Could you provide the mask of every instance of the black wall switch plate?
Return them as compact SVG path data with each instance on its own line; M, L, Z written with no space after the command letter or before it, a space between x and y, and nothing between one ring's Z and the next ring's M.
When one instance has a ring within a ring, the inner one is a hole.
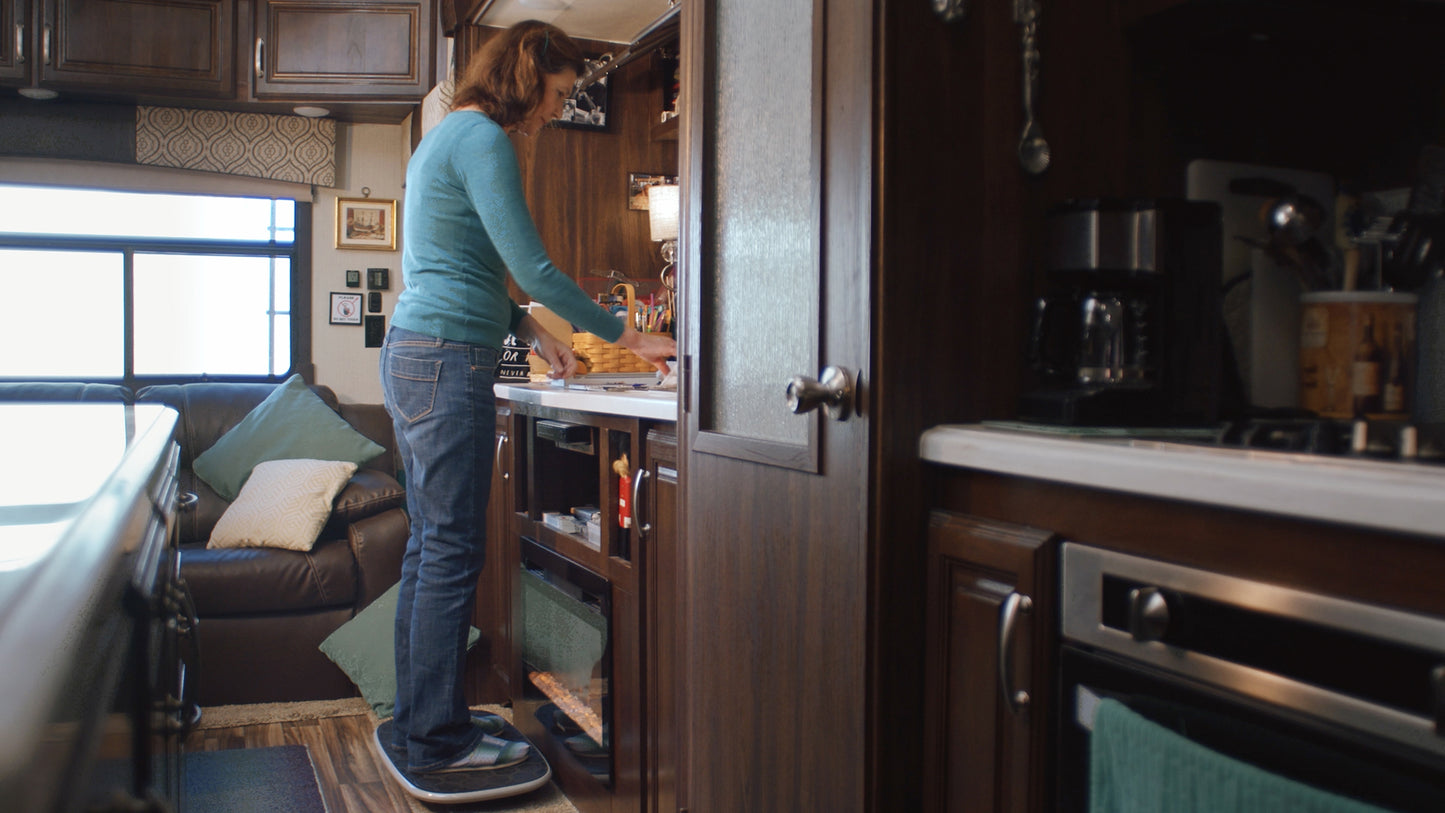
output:
M365 347L382 347L385 331L385 316L364 316Z

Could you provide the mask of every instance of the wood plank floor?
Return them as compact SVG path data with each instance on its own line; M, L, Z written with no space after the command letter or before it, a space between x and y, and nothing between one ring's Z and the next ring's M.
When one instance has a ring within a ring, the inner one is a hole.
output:
M300 744L308 746L317 770L321 793L330 813L411 813L413 809L407 796L387 776L369 744L373 724L365 714L309 720L199 730L192 733L185 742L187 751L220 750Z

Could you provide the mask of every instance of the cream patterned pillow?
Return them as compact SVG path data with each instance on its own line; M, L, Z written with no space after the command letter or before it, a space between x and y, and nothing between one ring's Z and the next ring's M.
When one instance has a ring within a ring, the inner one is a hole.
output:
M236 498L219 519L207 544L208 548L276 547L309 552L330 515L334 499L359 467L353 462L304 459L269 460L257 464Z

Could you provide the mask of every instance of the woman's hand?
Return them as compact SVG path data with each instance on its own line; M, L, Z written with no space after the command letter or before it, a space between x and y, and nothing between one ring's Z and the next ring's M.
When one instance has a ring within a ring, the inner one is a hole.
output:
M630 325L625 327L623 334L616 343L630 350L637 355L652 364L664 375L670 371L666 362L668 358L676 356L676 343L673 338L664 334L638 332Z
M577 375L578 363L569 344L563 342L548 331L528 313L521 321L516 332L519 339L530 342L532 351L549 364L550 368L547 374L550 379L565 379Z

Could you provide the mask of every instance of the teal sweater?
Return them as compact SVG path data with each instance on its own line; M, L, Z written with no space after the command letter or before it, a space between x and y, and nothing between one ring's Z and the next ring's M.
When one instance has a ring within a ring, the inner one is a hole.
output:
M408 164L404 205L402 269L404 282L392 319L393 325L430 336L499 348L524 313L508 296L506 276L509 271L522 290L577 327L613 342L623 333L623 322L599 306L549 260L524 198L515 152L503 129L480 112L452 112L426 134Z

